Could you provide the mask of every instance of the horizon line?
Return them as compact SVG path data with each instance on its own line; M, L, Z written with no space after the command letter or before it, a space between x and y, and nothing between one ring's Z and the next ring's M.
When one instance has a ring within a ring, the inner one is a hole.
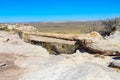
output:
M97 19L86 19L82 20L82 19L77 20L79 19L74 20L76 19L72 20L67 19L69 20L37 20L35 21L36 20L31 21L27 20L28 21L0 21L0 24L11 23L33 23L37 22L42 23L59 23L72 22L85 22L94 21L107 20L112 19L119 18L120 16L116 16L116 17L105 18Z

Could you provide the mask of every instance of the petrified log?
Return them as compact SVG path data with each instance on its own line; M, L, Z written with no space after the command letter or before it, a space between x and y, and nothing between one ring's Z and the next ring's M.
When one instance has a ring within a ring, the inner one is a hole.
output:
M119 46L120 42L119 40L109 39L105 39L101 37L97 34L96 37L91 36L91 33L83 36L80 36L78 42L77 40L77 45L79 45L79 50L84 49L84 51L87 51L89 53L94 53L95 55L95 53L104 55L115 56L120 56L120 44Z
M39 45L47 49L50 54L56 54L54 55L63 54L73 54L76 50L78 46L73 44L66 44L62 43L50 42L44 42L31 40L30 42L33 44Z

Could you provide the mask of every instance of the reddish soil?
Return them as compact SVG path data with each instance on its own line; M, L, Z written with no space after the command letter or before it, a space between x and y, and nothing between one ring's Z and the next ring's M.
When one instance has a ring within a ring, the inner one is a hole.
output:
M15 80L19 79L19 78L21 75L23 71L20 67L14 64L14 62L16 59L13 54L9 54L3 53L1 54L0 52L0 80Z

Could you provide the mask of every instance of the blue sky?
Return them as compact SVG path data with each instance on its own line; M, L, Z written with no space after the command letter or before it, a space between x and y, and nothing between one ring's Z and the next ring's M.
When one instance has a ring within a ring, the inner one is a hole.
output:
M120 16L120 0L0 0L0 22L24 22L41 21L75 21L92 20L96 20L108 18L112 18L115 17Z

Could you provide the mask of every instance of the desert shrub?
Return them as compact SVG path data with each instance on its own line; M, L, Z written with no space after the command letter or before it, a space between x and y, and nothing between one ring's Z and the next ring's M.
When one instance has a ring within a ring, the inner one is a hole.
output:
M119 26L119 22L120 18L114 18L116 19L103 20L101 21L103 26L104 26L104 29L100 32L103 36L107 36L105 35L109 36L112 32L116 31L118 26Z

